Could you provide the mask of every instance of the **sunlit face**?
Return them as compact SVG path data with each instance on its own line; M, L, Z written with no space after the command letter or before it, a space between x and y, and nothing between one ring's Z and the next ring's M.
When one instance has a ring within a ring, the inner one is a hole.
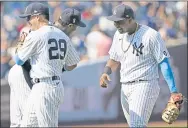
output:
M130 29L130 20L129 19L125 19L125 20L118 21L114 21L114 24L117 29L119 32L120 33L122 34L128 32Z
M27 19L27 21L32 31L37 30L38 22L39 24L38 19L38 15L31 15L33 16L28 16Z

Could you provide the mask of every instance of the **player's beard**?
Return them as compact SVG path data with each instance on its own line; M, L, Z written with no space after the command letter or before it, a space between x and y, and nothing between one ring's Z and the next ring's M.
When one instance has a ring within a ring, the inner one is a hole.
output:
M121 34L125 33L125 30L122 28L118 28L119 33Z

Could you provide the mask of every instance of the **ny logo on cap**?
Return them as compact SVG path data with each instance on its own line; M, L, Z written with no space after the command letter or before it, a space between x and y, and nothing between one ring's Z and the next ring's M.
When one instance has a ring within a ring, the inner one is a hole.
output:
M113 14L116 15L116 10L115 11L114 9Z
M76 21L76 18L73 18L73 23L77 22Z
M28 7L28 5L25 10L25 13L27 13Z
M37 13L39 11L34 10L34 13Z

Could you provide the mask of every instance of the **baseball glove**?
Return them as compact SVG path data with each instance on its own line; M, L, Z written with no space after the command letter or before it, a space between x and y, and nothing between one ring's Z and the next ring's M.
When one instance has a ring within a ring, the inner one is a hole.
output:
M162 118L166 123L171 124L175 121L176 121L180 113L180 110L182 105L185 100L186 102L186 100L182 94L180 93L176 93L172 94L165 109L163 110L162 114Z

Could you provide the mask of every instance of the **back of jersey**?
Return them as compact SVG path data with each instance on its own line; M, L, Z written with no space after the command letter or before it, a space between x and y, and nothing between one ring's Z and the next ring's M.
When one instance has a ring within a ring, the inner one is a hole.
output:
M55 27L51 26L45 26L36 31L37 32L39 36L40 40L36 46L36 51L37 53L32 57L31 58L32 69L30 74L32 78L38 78L49 77L61 74L63 66L66 62L68 50L69 50L70 40L67 35L66 35L60 30Z

